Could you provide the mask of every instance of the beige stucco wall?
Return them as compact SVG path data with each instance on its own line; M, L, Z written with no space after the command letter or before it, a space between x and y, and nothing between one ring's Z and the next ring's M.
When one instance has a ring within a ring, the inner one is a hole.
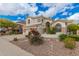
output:
M46 24L46 22L48 22L52 23L52 20L46 19L43 18L44 17L37 18L29 18L29 16L26 20L26 32L24 33L28 34L28 33L30 29L30 28L37 27L38 31L41 33L43 32L43 28L45 28ZM30 19L30 23L28 25L28 20ZM42 18L43 20L43 21L42 23ZM40 21L41 22L38 21L39 19ZM37 25L38 25L39 26L37 26Z
M38 19L37 19L27 18L26 22L26 26L31 26L35 24L40 24L42 22L38 22ZM30 23L28 25L28 20L30 19Z
M38 27L37 27L40 32L43 28L45 28L46 22L50 22L51 25L50 26L54 27L55 25L58 24L58 23L61 24L61 26L62 28L61 28L61 32L66 33L67 30L66 30L66 25L65 25L65 22L58 21L54 22L52 20L49 19L45 19L45 18L41 17L40 18L27 18L27 20L26 20L26 32L28 32L30 28L33 27L33 25L36 26L38 25ZM44 19L43 22L42 21L38 22L39 19L41 19L41 20ZM28 24L28 19L30 19L30 24ZM40 24L40 25L37 24ZM41 26L40 26L41 25Z
M23 33L27 32L26 31L26 24L24 24L22 25Z

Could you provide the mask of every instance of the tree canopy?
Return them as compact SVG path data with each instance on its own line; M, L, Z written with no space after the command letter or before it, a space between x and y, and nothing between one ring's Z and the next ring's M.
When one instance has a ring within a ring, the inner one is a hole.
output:
M16 27L17 25L17 24L9 20L5 19L0 19L0 27Z
M74 31L78 30L79 26L76 24L71 24L67 26L67 27L69 31Z

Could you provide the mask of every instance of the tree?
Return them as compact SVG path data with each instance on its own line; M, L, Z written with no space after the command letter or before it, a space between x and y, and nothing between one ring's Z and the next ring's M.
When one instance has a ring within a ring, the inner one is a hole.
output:
M16 27L17 25L17 24L9 20L5 19L0 19L0 27L7 27L5 28L10 27Z
M78 26L78 31L79 29L79 23L77 24Z
M78 31L79 26L76 24L71 24L67 26L68 31L73 34L76 34L77 29Z

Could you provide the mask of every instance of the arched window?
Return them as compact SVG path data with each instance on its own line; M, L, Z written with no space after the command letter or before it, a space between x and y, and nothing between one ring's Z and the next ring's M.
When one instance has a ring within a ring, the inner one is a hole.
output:
M50 27L50 23L48 22L46 22L46 27Z
M30 24L30 19L28 19L28 24Z

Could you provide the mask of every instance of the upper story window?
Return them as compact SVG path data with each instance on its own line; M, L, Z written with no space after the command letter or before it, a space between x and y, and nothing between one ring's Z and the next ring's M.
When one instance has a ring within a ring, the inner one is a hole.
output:
M30 24L30 19L28 19L28 24Z
M42 21L43 23L43 18Z

